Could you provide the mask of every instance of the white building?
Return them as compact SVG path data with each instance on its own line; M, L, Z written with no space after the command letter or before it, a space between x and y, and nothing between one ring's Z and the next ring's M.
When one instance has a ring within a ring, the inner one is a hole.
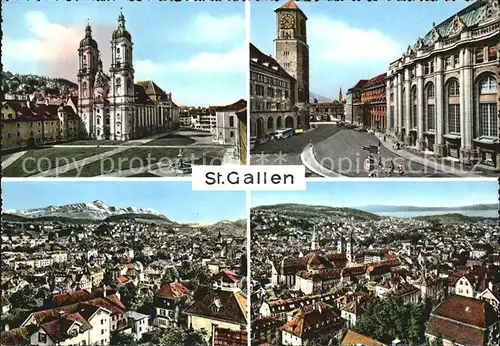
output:
M216 127L213 133L213 141L218 144L237 145L239 142L238 119L236 113L240 111L246 107L246 101L240 98L240 100L230 105L215 108Z
M149 324L149 315L142 314L134 311L128 311L125 315L128 320L130 325L132 329L133 336L135 340L142 340L143 334L149 332L151 328Z
M387 132L403 140L406 145L439 157L447 157L469 164L477 162L493 166L500 167L499 125L497 104L498 90L496 73L499 62L498 43L500 39L500 8L497 0L476 0L458 13L432 28L423 38L419 38L413 46L409 46L401 58L390 64L387 74Z
M80 43L79 53L78 92L78 114L81 119L84 135L96 139L110 139L123 141L155 133L168 131L178 127L179 120L178 107L172 102L171 95L166 93L150 81L134 83L133 52L133 45L131 34L125 29L125 17L120 13L118 20L118 28L113 32L111 42L111 65L108 76L104 73L97 42L93 39L90 25L86 26L85 37Z

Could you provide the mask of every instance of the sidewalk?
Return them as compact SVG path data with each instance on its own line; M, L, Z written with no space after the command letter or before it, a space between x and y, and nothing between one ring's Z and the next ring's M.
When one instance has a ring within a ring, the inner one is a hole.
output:
M237 147L231 147L226 150L225 150L222 162L222 165L239 165L240 163L240 159L238 155Z
M393 153L406 159L434 169L445 173L461 177L479 177L483 175L472 172L463 170L458 168L450 167L443 163L437 162L433 156L428 155L424 155L424 157L411 153L404 149L396 150L393 148L392 143L393 137L387 136L384 143L383 137L384 135L380 133L375 133L375 136L379 139L381 143L385 148Z
M16 161L24 155L25 155L27 151L22 151L14 153L13 154L3 161L1 166L2 168L2 170L6 168Z
M347 177L336 172L330 170L326 168L318 162L314 156L313 149L314 148L312 145L308 145L302 152L300 156L303 165L313 173L323 177L347 178Z

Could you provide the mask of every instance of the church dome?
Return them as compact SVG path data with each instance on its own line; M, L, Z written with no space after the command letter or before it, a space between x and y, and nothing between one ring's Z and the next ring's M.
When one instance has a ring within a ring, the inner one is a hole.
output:
M131 36L129 32L124 28L122 27L120 27L115 30L114 30L112 35L112 39L118 39L124 37L131 41Z
M87 24L85 32L86 32L85 38L80 41L80 48L87 47L85 46L90 46L97 49L98 47L97 43L92 37L91 32L91 28L89 24Z
M119 24L117 29L113 31L112 38L113 39L118 39L124 37L131 41L131 36L129 32L125 29L125 19L123 13L120 12L120 14L118 18L118 24Z

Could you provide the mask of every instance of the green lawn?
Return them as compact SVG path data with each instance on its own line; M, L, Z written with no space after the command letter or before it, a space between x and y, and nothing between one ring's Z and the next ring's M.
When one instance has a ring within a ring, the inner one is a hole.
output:
M12 155L13 154L7 154L2 156L1 157L1 162L5 161L6 159Z
M167 135L163 137L159 138L147 143L146 145L152 145L173 146L184 146L189 145L195 143L195 140L194 140L187 136L177 135L173 134L175 135Z
M46 170L50 169L88 157L111 150L113 148L43 148L45 149L31 150L29 151L19 159L14 162L4 170L2 172L4 177L25 177L39 173ZM23 168L23 162L25 167Z
M80 140L69 142L60 143L63 145L96 145L94 146L101 145L121 145L127 142L123 141L111 140L95 140L90 139L92 140Z
M161 162L165 164L171 164L176 163L176 158L179 152L177 148L131 148L126 151L107 158L102 161L97 161L88 165L84 166L79 177L91 177L134 168L146 167L150 164ZM203 148L190 147L183 149L184 162L192 162L196 164L215 165L220 165L222 161L223 151L209 150ZM71 170L59 176L66 177L75 177L77 174L77 170Z

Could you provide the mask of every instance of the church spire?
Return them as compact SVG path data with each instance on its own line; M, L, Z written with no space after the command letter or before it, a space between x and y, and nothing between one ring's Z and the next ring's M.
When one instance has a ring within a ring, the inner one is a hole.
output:
M341 87L339 91L338 102L341 103L343 102L343 98L342 89Z
M316 238L315 226L313 226L313 231L311 243L311 250L314 251L317 249Z

